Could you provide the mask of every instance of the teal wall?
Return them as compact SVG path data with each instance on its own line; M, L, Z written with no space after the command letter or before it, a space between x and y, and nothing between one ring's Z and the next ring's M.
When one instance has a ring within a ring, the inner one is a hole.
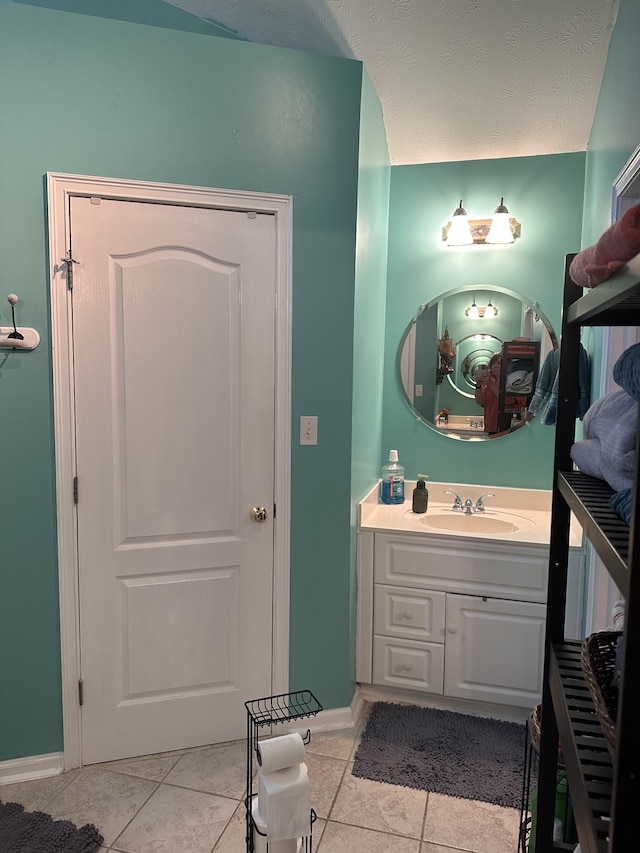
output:
M357 503L378 479L382 428L382 393L384 362L384 339L390 168L382 111L369 77L364 73L361 110L357 215L354 346L353 361L353 400L351 490L351 559L352 572L350 581L351 629L349 640L350 661L349 672L355 677L356 600L357 590L355 569L357 522Z
M391 179L388 282L387 291L382 455L385 459L389 448L397 448L408 478L414 479L418 473L427 473L432 480L459 483L550 488L554 430L537 423L498 440L481 443L461 442L436 433L417 420L403 399L397 374L396 353L405 329L421 305L456 287L483 283L502 286L537 301L554 327L559 331L565 253L579 249L584 182L585 153L392 167ZM471 219L490 215L501 198L522 225L522 237L512 245L447 248L441 239L441 230L462 197Z
M610 224L612 192L612 185L626 163L640 143L640 111L638 103L640 88L640 4L635 0L620 0L617 20L610 44L608 56L587 152L583 233L582 238L582 247L593 245Z
M0 2L10 2L63 11L85 14L93 16L156 26L235 39L241 37L224 26L206 22L199 18L161 0L0 0Z
M640 89L640 4L635 0L621 0L616 25L611 39L607 61L589 142L586 161L584 213L581 249L593 245L611 223L612 185L640 143L640 111L638 107L638 93ZM601 350L602 330L597 328L588 331L594 352L593 373L593 395L598 395L601 372Z
M352 61L14 3L0 3L0 253L5 291L21 295L20 323L40 329L43 342L35 352L0 356L1 440L4 447L0 496L0 676L3 700L0 704L0 759L54 752L62 748L54 456L44 174L52 171L290 194L294 197L291 540L291 689L311 688L327 708L346 706L353 697L348 642L353 617L348 592L352 569L350 518L355 252L362 65ZM295 440L300 415L319 415L319 446L300 448ZM1 324L8 322L6 297L0 295ZM309 507L322 507L322 524Z
M621 1L588 153L390 168L380 107L371 85L358 63L237 42L230 34L157 0L26 0L22 3L0 0L0 247L6 291L21 294L21 323L39 328L44 340L36 352L0 358L3 458L0 503L0 760L62 749L50 339L43 176L48 170L292 194L294 203L293 386L292 436L302 413L319 415L320 443L316 448L292 447L291 636L291 688L311 687L327 708L346 706L352 697L355 601L355 503L374 481L390 447L397 447L411 477L423 472L438 480L549 487L553 431L538 424L509 437L473 447L436 435L414 420L401 396L396 375L396 350L403 332L420 304L460 284L499 284L537 299L555 327L559 326L564 253L593 243L608 224L612 182L640 140L639 86L640 8L634 0ZM523 226L523 237L512 247L452 250L441 245L438 232L462 196L472 214L492 211L501 194ZM323 525L308 511L310 499L323 509ZM7 306L0 291L0 321L8 323Z

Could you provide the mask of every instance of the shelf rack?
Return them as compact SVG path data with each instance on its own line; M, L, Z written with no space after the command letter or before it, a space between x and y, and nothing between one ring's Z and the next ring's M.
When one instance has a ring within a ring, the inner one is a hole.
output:
M247 715L247 796L245 801L246 813L246 853L254 853L254 833L262 834L255 825L252 815L253 798L258 795L253 791L253 762L257 749L260 734L270 733L273 726L315 716L323 708L311 691L304 690L296 692L285 693L244 702ZM316 818L315 812L312 808L310 816L309 835L302 839L301 853L312 853L312 828ZM306 743L310 741L310 731L307 731ZM273 845L266 844L267 853L270 846L275 846L278 842Z
M582 326L627 326L640 324L640 256L635 257L613 277L585 294L571 279L568 270L575 255L568 255L566 261L553 488L545 666L539 773L539 788L535 853L547 853L567 848L553 842L554 786L557 764L557 742L561 739L576 823L582 853L625 853L638 847L637 811L640 800L640 727L637 720L640 697L640 682L635 671L640 655L640 505L638 498L638 458L636 462L634 500L629 527L608 507L613 491L605 482L573 470L570 450L575 438L580 333ZM564 615L567 575L570 513L575 515L591 544L626 601L625 628L625 652L616 727L617 742L615 756L611 756L581 665L580 643L564 640ZM640 447L640 426L635 447Z

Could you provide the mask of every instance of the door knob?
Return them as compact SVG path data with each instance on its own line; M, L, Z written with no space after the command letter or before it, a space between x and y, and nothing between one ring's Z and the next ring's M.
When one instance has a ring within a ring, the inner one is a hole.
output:
M250 516L252 520L257 523L262 523L267 520L267 511L264 507L253 506L250 512Z

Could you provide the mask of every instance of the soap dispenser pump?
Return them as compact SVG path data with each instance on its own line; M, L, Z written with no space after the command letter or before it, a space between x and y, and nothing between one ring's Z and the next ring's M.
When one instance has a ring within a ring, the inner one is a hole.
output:
M413 492L412 505L412 511L415 513L424 513L427 511L428 499L428 491L426 488L426 481L427 475L419 474L418 477L416 486Z

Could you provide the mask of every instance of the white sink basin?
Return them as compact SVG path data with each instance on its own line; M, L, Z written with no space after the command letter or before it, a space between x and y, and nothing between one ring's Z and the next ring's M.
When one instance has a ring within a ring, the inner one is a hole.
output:
M435 529L453 531L463 533L505 534L518 532L522 530L531 529L534 525L529 519L507 513L476 513L469 515L461 512L450 511L431 514L427 513L419 519L427 527Z

